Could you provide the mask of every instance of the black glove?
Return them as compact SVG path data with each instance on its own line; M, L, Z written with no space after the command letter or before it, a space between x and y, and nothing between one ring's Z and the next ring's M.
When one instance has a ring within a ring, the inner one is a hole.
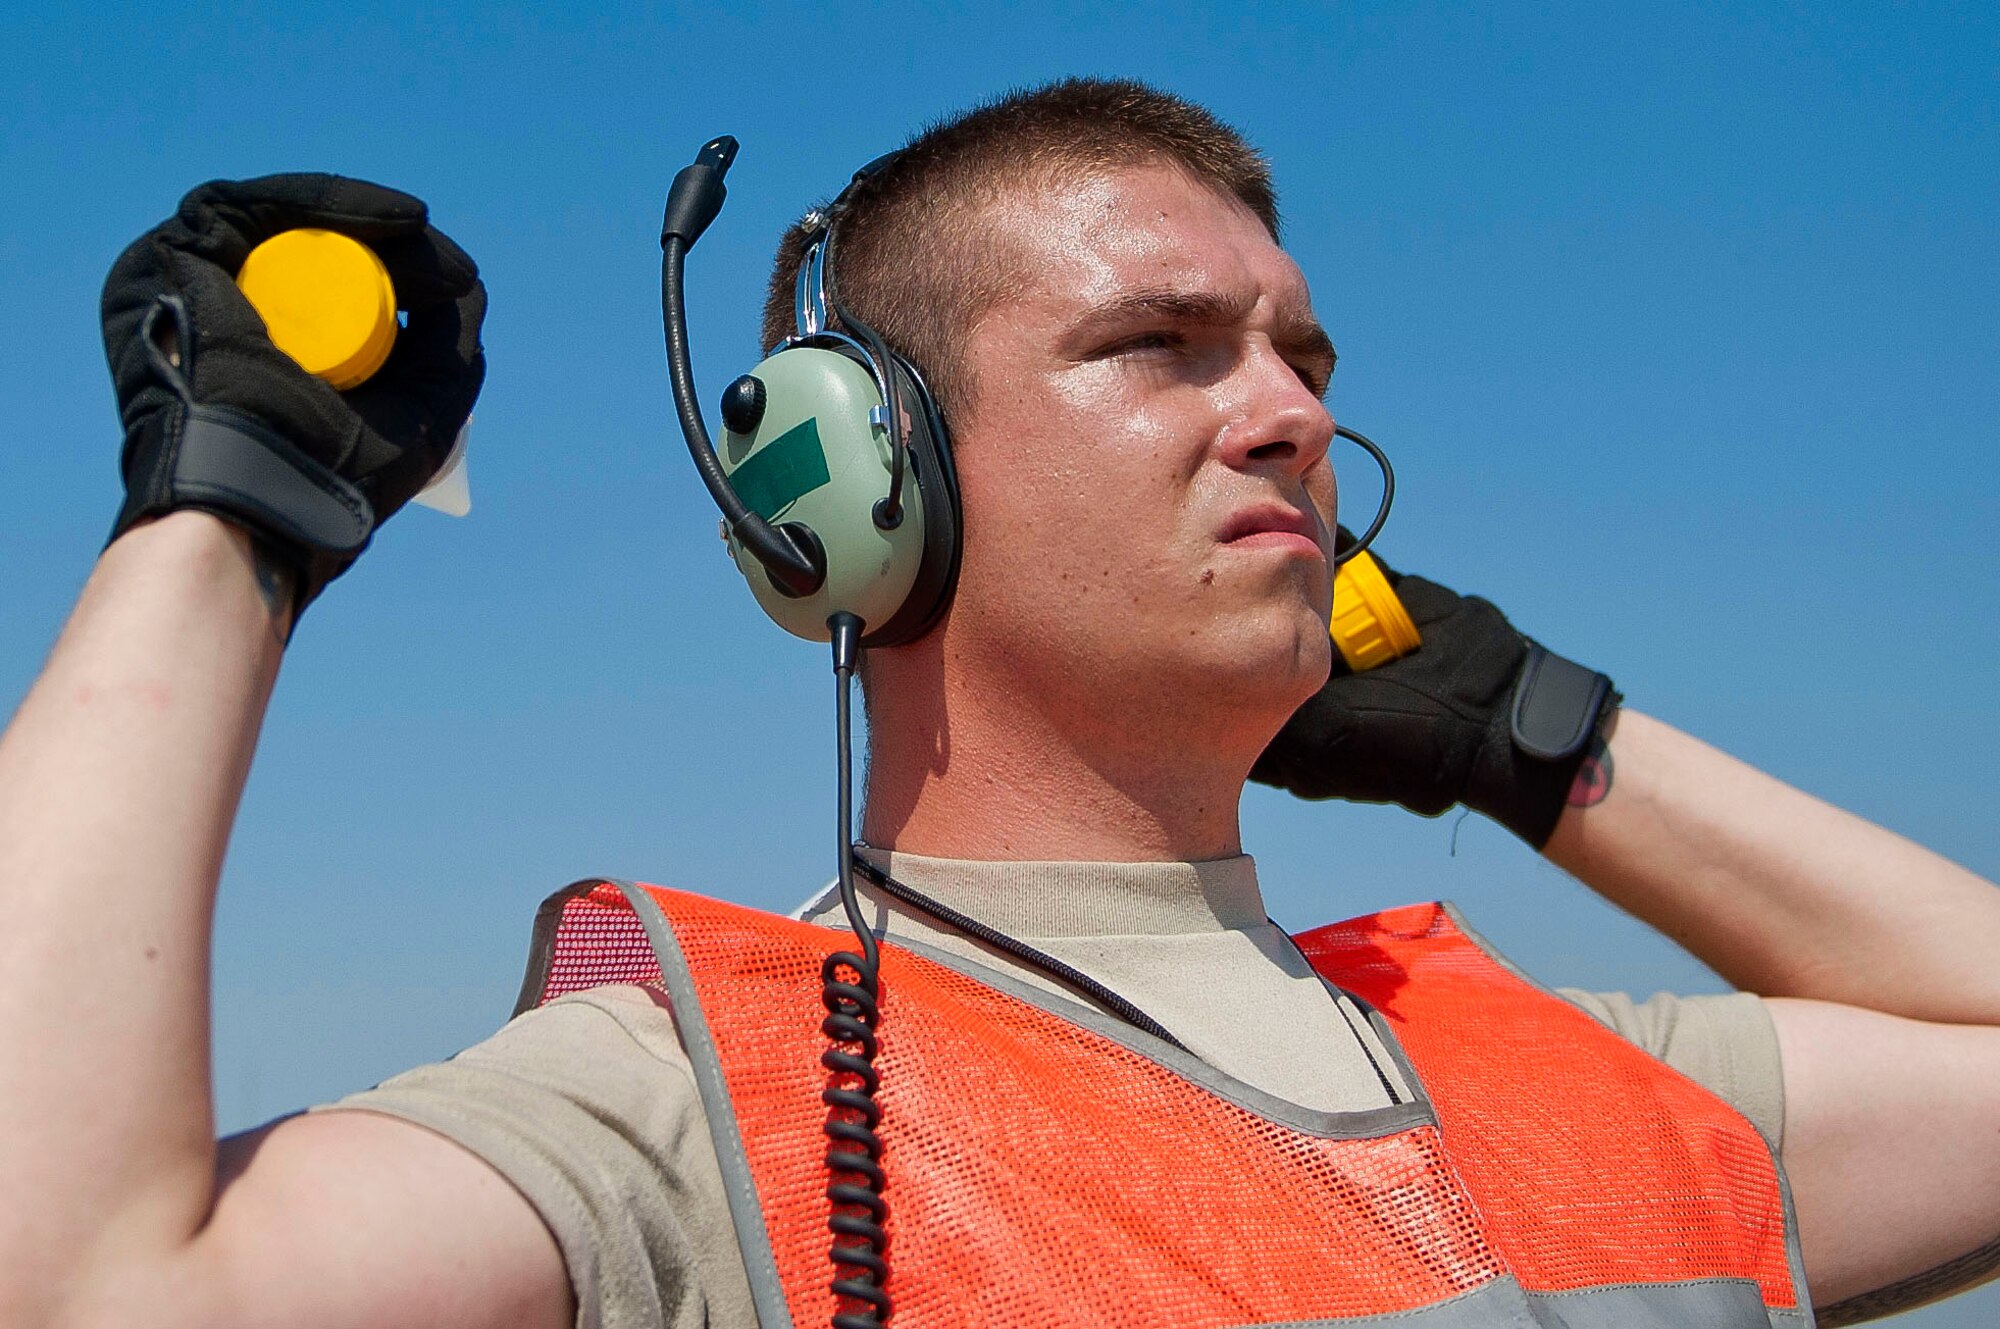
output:
M1548 652L1519 634L1492 603L1381 567L1418 629L1423 643L1415 652L1365 673L1352 673L1336 651L1330 681L1295 713L1257 761L1250 778L1305 798L1397 803L1424 816L1437 816L1459 803L1488 815L1540 850L1552 832L1601 720L1619 702L1608 678ZM1338 543L1343 547L1353 539L1343 528Z
M142 519L186 507L211 511L244 527L297 573L299 610L354 561L378 525L423 488L445 459L478 394L486 367L478 335L487 300L474 263L454 242L427 224L427 207L415 197L369 183L320 173L205 183L184 197L176 214L131 245L114 264L103 288L102 314L106 351L125 430L121 466L127 493L111 538ZM255 244L295 226L335 230L368 244L385 263L407 320L385 365L366 382L342 394L307 372L271 343L262 320L234 283L235 274ZM164 349L172 332L178 367Z

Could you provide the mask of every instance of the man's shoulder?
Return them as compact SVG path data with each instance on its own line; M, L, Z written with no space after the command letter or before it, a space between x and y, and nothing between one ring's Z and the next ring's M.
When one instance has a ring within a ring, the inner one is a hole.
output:
M662 1071L689 1077L689 1063L664 992L633 984L609 984L569 993L516 1015L493 1034L446 1060L412 1068L375 1087L328 1106L379 1108L386 1104L435 1099L554 1096L572 1100L640 1100L659 1093Z
M565 994L540 1007L516 1016L502 1032L517 1026L533 1030L533 1042L562 1041L576 1032L579 1023L572 1015L587 1012L582 1024L608 1020L641 1052L658 1060L684 1063L687 1057L679 1038L670 1001L660 988L632 983L607 984ZM540 1021L530 1018L542 1013Z

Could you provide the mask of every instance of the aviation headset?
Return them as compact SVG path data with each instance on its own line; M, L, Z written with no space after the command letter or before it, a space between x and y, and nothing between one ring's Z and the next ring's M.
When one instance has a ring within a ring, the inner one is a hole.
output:
M959 500L945 425L921 373L842 303L832 275L837 219L854 190L894 160L894 153L863 166L832 204L810 215L806 247L795 279L795 330L774 353L726 387L720 408L726 431L720 455L709 441L694 394L688 359L681 271L686 251L718 210L737 143L725 135L710 142L674 180L663 225L663 301L670 373L678 412L693 460L723 514L728 547L762 608L784 629L809 640L829 640L831 617L844 611L862 621L861 646L889 646L916 639L935 626L952 597L959 563Z
M913 642L939 623L955 590L961 551L960 501L947 427L920 370L842 303L833 270L839 221L855 191L896 160L895 152L864 165L831 204L808 215L806 243L794 282L794 330L772 354L728 385L722 397L723 447L714 447L696 398L686 322L685 256L719 212L738 142L725 134L708 142L670 185L662 226L662 300L669 374L678 418L694 464L721 513L728 548L764 611L784 629L808 640L831 641L836 682L838 889L859 947L835 952L823 964L827 1133L834 1329L881 1329L891 1314L878 1090L879 948L854 891L856 867L885 892L1056 977L1158 1037L1177 1042L1141 1011L1084 974L905 886L853 854L850 680L862 648ZM1394 495L1394 472L1379 446L1342 426L1336 432L1370 452L1384 475L1383 497L1375 518L1337 563L1367 548L1385 523Z
M723 135L709 142L672 183L662 227L662 297L669 371L677 412L694 464L723 515L728 547L763 610L784 629L807 640L830 640L833 615L850 613L861 621L860 647L892 646L914 640L935 626L952 600L960 562L960 502L948 429L920 370L842 303L834 269L839 220L855 191L896 161L896 152L862 166L832 203L808 215L809 234L794 282L794 331L774 353L725 388L720 407L726 434L719 454L711 441L695 394L686 325L683 268L687 252L720 210L737 141ZM1369 452L1385 477L1381 507L1360 538L1334 559L1343 562L1371 544L1387 517L1394 495L1394 472L1379 446L1340 426L1336 432Z

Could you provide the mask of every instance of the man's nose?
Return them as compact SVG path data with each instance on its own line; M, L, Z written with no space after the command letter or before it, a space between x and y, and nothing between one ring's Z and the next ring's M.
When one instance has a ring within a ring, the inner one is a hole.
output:
M1283 357L1266 344L1247 353L1233 378L1238 401L1234 404L1233 419L1224 436L1225 461L1236 468L1248 470L1275 466L1290 474L1303 474L1325 458L1334 435L1334 422L1325 405Z

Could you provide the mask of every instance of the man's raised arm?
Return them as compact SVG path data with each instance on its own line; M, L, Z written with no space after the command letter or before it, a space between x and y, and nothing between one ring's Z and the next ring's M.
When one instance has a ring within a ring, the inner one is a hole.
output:
M1783 1157L1794 1195L1808 1278L1824 1326L1872 1318L1966 1287L2000 1271L2000 965L2000 889L1926 849L1809 796L1645 715L1607 705L1601 737L1554 761L1522 751L1514 718L1531 646L1489 602L1389 571L1425 642L1415 654L1360 675L1341 672L1298 712L1260 760L1254 777L1306 797L1390 801L1433 816L1459 803L1492 816L1600 894L1665 933L1740 988L1764 996L1779 1038L1785 1095Z
M1674 939L1738 987L1764 995L1779 1037L1786 1087L1784 1159L1794 1192L1808 1274L1826 1326L1907 1308L2000 1273L2000 965L2000 888L1918 845L1822 802L1645 715L1624 711L1613 722L1595 779L1583 781L1545 849L1547 856L1601 894Z
M476 1159L421 1129L359 1113L291 1121L217 1149L209 1077L209 929L222 857L292 618L438 466L480 387L483 294L469 258L427 225L423 204L403 194L333 177L298 176L205 186L121 258L105 288L106 343L126 428L126 500L107 548L43 671L0 742L0 1100L0 1322L11 1326L396 1322L412 1316L434 1324L563 1323L569 1313L561 1260L528 1204ZM292 225L355 231L385 258L410 318L388 366L361 390L339 395L284 359L230 279L253 243Z

